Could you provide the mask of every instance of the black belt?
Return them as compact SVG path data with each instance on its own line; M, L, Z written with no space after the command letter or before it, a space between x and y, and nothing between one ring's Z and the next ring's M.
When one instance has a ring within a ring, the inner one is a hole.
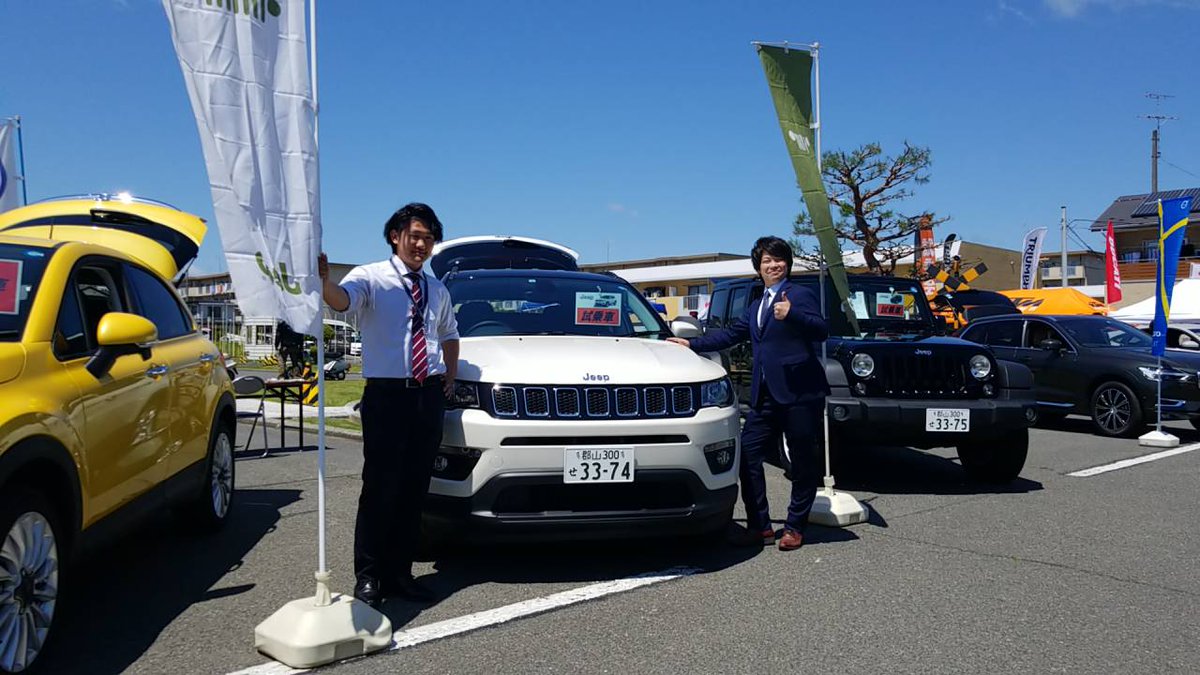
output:
M370 377L366 378L367 384L386 388L399 388L408 389L435 386L440 386L445 378L442 374L428 375L423 382L413 378L390 378Z

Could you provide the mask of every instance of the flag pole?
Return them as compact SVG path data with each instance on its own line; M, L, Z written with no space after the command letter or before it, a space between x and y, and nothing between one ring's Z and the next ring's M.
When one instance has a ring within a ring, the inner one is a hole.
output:
M20 114L13 117L16 123L17 132L20 178L22 190L22 199L23 205L28 205L27 190L27 183L23 149L23 134Z
M324 595L319 590L317 600L326 604L330 602L327 584L329 577L326 555L326 494L325 475L326 471L325 406L325 359L323 307L319 310L317 343L318 413L318 566L317 577L319 582L324 582ZM316 10L317 0L309 0L310 18L310 67L313 103L313 121L314 145L319 153L319 106L317 72L317 35ZM319 160L316 168L319 176Z

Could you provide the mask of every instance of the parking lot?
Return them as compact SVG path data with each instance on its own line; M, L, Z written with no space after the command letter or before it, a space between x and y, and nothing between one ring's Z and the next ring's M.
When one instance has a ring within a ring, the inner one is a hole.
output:
M1199 659L1197 598L1200 581L1197 488L1200 452L1188 452L1083 478L1069 473L1155 452L1130 441L1092 436L1086 419L1069 418L1051 429L1035 429L1023 478L996 492L964 483L953 450L868 449L842 462L837 481L870 506L872 521L843 530L811 527L804 547L796 552L714 547L670 539L597 545L494 547L469 546L417 566L441 598L428 608L394 599L384 605L403 648L325 669L337 673L410 672L1150 672L1194 671ZM237 514L222 533L202 540L176 533L172 519L159 516L90 557L75 597L68 599L61 631L44 664L47 671L165 673L290 672L253 651L253 627L289 599L311 595L316 558L316 453L286 452L261 459L247 456L237 463ZM352 588L352 529L359 486L360 446L354 439L328 438L328 547L336 592ZM767 470L773 514L782 517L787 485L780 470ZM1200 441L1189 425L1170 424L1185 448Z

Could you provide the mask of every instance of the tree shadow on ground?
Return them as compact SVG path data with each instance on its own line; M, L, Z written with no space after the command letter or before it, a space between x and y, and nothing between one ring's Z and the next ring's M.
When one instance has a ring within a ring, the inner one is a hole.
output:
M133 664L150 648L164 628L194 604L251 590L252 585L210 590L225 574L241 565L243 558L264 536L274 530L282 509L300 499L300 490L237 490L235 511L222 531L207 535L191 535L164 509L123 528L120 536L111 537L88 547L70 571L71 584L64 598L51 649L38 661L42 672L119 673Z

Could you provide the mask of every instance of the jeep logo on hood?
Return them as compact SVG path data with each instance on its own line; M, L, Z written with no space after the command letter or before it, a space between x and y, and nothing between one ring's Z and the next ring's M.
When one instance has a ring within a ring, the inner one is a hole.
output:
M932 350L918 348L913 352L919 356L932 356L933 353Z
M585 373L583 377L583 381L588 382L606 382L610 380L610 376L606 374L597 374Z

